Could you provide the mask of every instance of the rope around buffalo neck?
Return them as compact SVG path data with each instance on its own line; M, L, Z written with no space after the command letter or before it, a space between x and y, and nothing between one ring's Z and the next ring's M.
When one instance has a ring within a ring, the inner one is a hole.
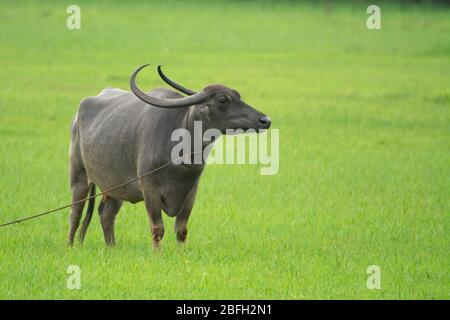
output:
M6 223L0 224L0 228L15 224L21 223L21 222L33 219L71 207L76 204L84 202L88 200L111 192L137 181L158 171L186 157L187 156L183 156L169 162L168 162L161 166L137 177L116 186L116 187L106 190L85 198L60 207L21 219L17 219ZM201 152L199 151L195 152L188 153L190 155Z

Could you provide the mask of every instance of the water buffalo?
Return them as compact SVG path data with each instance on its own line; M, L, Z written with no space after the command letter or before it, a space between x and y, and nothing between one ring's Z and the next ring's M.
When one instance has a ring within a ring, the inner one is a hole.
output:
M70 151L70 182L73 203L95 194L95 186L107 190L154 169L171 161L171 150L176 142L170 140L174 129L183 128L192 133L194 121L201 121L204 129L215 128L223 132L227 129L268 129L271 124L270 118L242 101L238 92L219 84L210 85L197 93L185 88L166 77L158 65L158 72L163 80L177 90L188 96L184 96L175 90L160 88L144 94L134 82L137 74L145 65L135 70L130 78L131 92L113 88L105 88L99 95L83 99L72 123ZM172 217L176 216L175 229L178 242L184 242L187 234L187 222L193 206L200 177L205 166L205 162L189 164L185 163L168 166L152 174L104 195L98 208L106 245L115 245L114 222L124 200L133 203L144 201L148 213L153 241L153 245L157 247L164 234L164 228L161 211ZM75 234L79 226L85 201L72 206L70 217L69 245L73 244ZM89 202L86 215L79 234L80 242L84 239L94 208L94 197ZM209 143L203 143L202 148L206 147Z

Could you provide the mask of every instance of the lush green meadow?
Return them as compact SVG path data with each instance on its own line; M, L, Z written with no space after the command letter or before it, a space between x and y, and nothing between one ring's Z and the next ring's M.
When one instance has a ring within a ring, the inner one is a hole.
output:
M163 64L168 75L194 90L218 82L239 90L246 101L267 113L280 133L280 171L274 176L261 176L257 165L213 165L206 168L189 225L188 243L183 248L176 245L172 219L165 216L166 234L159 252L152 251L145 205L124 204L116 222L117 247L106 249L98 218L94 215L85 244L67 248L68 210L0 230L0 299L142 298L147 299L234 299L249 298L288 299L347 298L378 299L449 298L450 239L450 9L420 5L410 6L381 2L382 30L367 30L367 3L328 5L307 3L239 1L226 2L76 1L81 9L81 30L66 29L66 7L74 2L60 1L0 2L0 223L69 203L68 164L69 127L80 100L110 86L128 89L128 77L135 67L144 63ZM381 290L368 290L366 267L377 264L381 270ZM81 290L69 290L66 285L68 265L81 267ZM163 85L152 68L140 75L140 87L151 88Z

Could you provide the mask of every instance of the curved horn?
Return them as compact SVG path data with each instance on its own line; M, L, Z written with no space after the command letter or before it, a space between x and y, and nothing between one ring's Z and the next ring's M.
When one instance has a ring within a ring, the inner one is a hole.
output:
M163 72L161 68L161 65L158 65L157 69L160 77L162 78L162 80L172 87L179 91L184 93L188 95L192 95L197 93L180 85L176 83L167 77Z
M140 90L137 86L135 82L136 76L140 70L149 65L150 64L145 64L134 71L130 78L130 87L132 92L140 99L145 102L154 106L165 108L182 108L193 105L201 103L207 100L208 97L206 93L202 91L190 96L177 99L172 99L162 98L154 96L149 95Z

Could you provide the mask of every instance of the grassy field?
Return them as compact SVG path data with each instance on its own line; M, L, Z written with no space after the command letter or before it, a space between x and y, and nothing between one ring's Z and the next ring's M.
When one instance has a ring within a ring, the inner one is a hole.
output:
M152 252L147 215L143 204L124 204L116 224L117 247L106 250L97 216L93 220L84 246L66 247L69 210L0 230L0 299L142 298L147 299L232 299L251 298L286 299L349 298L378 299L449 298L450 198L450 9L381 3L382 30L367 30L367 3L334 6L305 3L231 2L97 2L76 1L81 9L81 30L66 29L68 2L29 2L1 1L0 10L0 223L69 203L68 168L69 125L80 100L108 86L128 89L128 78L133 69L142 63L163 64L168 75L195 90L217 81L239 90L246 101L269 114L280 133L280 171L275 176L261 176L256 165L213 165L206 168L189 225L188 244L183 248L177 248L172 219L165 217L166 233L160 252ZM369 290L366 286L368 265L378 265L381 270L381 290ZM81 267L81 290L69 290L66 286L68 265ZM163 85L154 72L146 69L139 82L146 89Z

